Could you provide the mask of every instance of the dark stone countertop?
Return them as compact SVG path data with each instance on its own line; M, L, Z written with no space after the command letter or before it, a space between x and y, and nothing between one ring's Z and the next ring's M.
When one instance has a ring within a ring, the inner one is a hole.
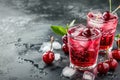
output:
M81 23L86 24L86 15L90 10L95 9L99 9L108 10L108 1L106 0L77 0L26 0L0 0L0 80L81 80L83 76L79 75L76 75L72 78L71 79L60 76L63 69L63 68L69 65L69 61L68 56L63 53L61 49L57 50L53 50L56 52L54 53L60 53L61 55L61 59L48 66L43 63L42 59L42 55L43 53L39 50L43 42L45 42L49 41L49 36L52 35L55 37L55 41L59 41L62 45L61 38L61 37L56 35L51 31L50 26L53 25L64 25L70 22L74 19L76 19L77 23ZM115 72L111 74L104 76L99 76L94 80L119 80L120 78L120 73L119 75L120 69L120 65L119 65ZM114 9L118 6L120 1L118 0L114 0L113 3L113 9ZM116 33L120 33L120 21L116 32ZM118 15L120 18L120 11L118 11ZM116 48L116 46L114 43L114 48Z

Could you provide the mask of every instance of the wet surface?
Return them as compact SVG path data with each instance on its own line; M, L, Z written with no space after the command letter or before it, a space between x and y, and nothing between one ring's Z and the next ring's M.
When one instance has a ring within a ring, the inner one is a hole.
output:
M62 0L11 0L0 0L0 80L71 80L81 80L83 75L76 73L76 75L69 79L69 78L62 77L61 75L63 68L69 65L69 61L68 56L63 53L61 49L54 49L55 53L60 53L62 58L58 59L60 60L54 61L52 65L45 65L42 60L42 54L44 53L39 50L43 42L45 42L49 41L49 38L52 34L55 38L55 41L60 42L58 43L62 44L61 39L62 38L58 36L53 33L50 28L51 25L64 25L73 20L74 19L76 19L77 23L81 23L85 24L87 22L85 21L87 12L88 12L93 9L100 9L107 10L108 8L108 4L107 0L88 0L73 0L66 0L68 1ZM105 76L100 76L96 77L96 80L119 80L120 78L120 73L119 75L120 69L120 65L119 65L116 71L112 73L112 72ZM120 4L120 0L117 0L112 3L114 3L113 8L114 9ZM119 24L117 28L117 33L120 33L120 21ZM120 11L118 11L118 15L120 18ZM115 43L114 45L114 49L116 47Z

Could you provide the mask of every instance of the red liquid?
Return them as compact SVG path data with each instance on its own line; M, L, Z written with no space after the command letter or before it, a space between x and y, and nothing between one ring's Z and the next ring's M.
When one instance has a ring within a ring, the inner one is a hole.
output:
M99 15L99 17L97 17L98 15L91 12L89 14L88 12L87 20L88 26L92 26L100 28L102 32L102 35L100 43L100 50L106 50L107 48L111 48L114 40L115 30L116 32L116 27L118 23L118 19L117 16L110 13L110 19L106 21L107 20L104 20L103 16L100 12Z
M87 29L86 30L82 28L82 29L79 27L74 27L70 29L69 28L68 35L69 48L70 58L70 62L76 66L84 67L88 67L93 65L95 64L97 60L99 47L100 39L100 33L96 32L98 31L96 30L95 29L91 31L91 34L90 31L86 31Z
M113 34L109 34L106 36L103 35L101 38L100 45L100 49L106 50L107 48L111 47L114 40L114 32Z

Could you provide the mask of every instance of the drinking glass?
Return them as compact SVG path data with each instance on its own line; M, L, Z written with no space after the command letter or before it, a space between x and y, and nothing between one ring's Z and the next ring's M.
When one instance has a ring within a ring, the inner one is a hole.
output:
M116 13L112 14L113 13L104 14L106 13L102 14L102 12L94 10L92 11L90 11L87 15L87 24L88 26L92 26L95 27L100 28L101 32L102 32L102 36L100 42L100 51L108 51L106 50L111 51L113 45L114 37L116 30L116 29L118 22L118 17Z
M91 69L95 67L97 62L98 56L99 47L100 43L101 35L101 31L95 27L86 27L81 24L74 26L70 28L69 29L67 34L68 38L69 55L70 61L70 66L74 68L76 68L80 70L87 70Z

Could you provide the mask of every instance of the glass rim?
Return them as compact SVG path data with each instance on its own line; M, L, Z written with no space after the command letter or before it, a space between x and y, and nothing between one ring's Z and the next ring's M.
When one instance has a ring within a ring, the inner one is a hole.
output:
M98 28L97 27L90 27L91 28L95 29L98 32L98 35L93 36L88 38L87 37L82 37L82 36L75 36L70 34L69 32L67 32L68 37L70 37L73 38L74 40L79 40L79 41L88 41L88 40L94 40L102 36L102 33L101 30ZM84 29L83 30L85 30L86 28L89 28L89 27L84 27ZM72 27L70 29L77 26L77 25L76 25ZM80 27L83 28L83 27ZM69 31L69 30L68 31Z
M111 19L107 21L103 20L105 21L98 21L97 19L93 19L88 16L88 13L89 15L92 11L93 12L98 10L93 10L89 12L88 11L87 18L88 20L89 18L92 22L96 23L96 22L100 24L104 23L111 22L114 20L118 20L118 14L116 13L113 14L112 12L111 15L112 13L115 17L116 15L116 19ZM99 10L98 12L100 12Z

